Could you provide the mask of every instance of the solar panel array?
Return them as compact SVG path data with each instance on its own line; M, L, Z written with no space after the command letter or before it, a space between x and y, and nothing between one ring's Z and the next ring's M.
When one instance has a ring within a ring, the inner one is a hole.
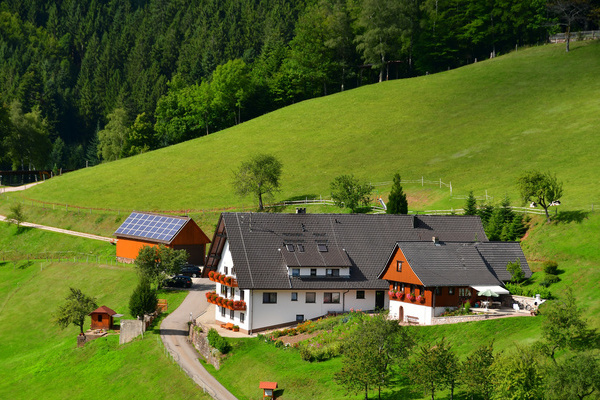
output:
M128 235L169 242L172 240L175 235L187 221L184 219L148 214L138 213L133 212L117 230L116 234Z

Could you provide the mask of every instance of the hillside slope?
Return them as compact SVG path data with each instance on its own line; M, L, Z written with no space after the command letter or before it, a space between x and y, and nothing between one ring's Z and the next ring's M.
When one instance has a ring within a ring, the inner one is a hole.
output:
M283 162L282 191L276 199L312 195L329 195L329 182L338 174L349 173L373 182L390 181L394 172L399 171L405 179L440 179L452 182L456 194L486 190L498 198L508 193L516 201L515 180L526 169L554 170L565 185L564 204L570 207L586 207L599 200L593 177L600 168L600 161L589 149L599 148L600 102L600 41L575 44L568 55L561 44L527 49L444 73L372 85L330 96L299 103L218 133L146 154L70 173L28 190L24 195L33 199L95 207L155 210L220 208L253 204L252 200L234 197L230 177L241 161L259 152L275 153Z

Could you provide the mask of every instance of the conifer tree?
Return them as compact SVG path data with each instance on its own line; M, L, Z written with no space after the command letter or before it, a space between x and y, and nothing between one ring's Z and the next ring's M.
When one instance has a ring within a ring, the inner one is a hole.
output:
M387 214L408 214L408 204L406 196L401 185L401 178L399 173L395 173L393 180L393 184L389 198L387 208Z
M473 193L473 191L470 191L468 196L466 200L466 203L464 209L464 215L477 215L477 202L475 197Z

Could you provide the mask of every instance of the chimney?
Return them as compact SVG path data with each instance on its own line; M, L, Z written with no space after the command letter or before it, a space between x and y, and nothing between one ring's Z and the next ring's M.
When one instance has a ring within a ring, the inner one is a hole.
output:
M298 207L296 209L296 214L306 214L306 208L302 208Z
M433 236L432 239L433 244L437 246L439 246L440 245L439 240L439 238L435 236Z

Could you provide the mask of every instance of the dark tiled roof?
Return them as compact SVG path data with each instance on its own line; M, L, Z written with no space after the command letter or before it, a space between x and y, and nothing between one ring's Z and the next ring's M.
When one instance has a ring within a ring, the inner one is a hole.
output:
M350 267L352 264L344 249L336 245L321 243L325 247L326 251L319 251L318 247L316 242L295 243L288 241L281 248L280 252L283 258L285 266L291 267ZM298 250L301 245L303 251ZM288 246L293 250L289 252Z
M477 248L497 277L503 281L509 281L511 278L511 274L507 271L506 267L509 262L514 262L519 259L526 278L531 277L532 273L525 257L519 243L517 242L485 242L477 244Z
M399 242L397 245L407 259L408 263L423 285L428 287L437 286L497 285L502 285L489 268L477 249L476 244L472 243L446 243L442 242L438 245L425 242Z
M428 216L344 214L279 214L257 213L223 213L221 221L224 225L236 271L236 276L241 289L261 289L322 288L387 289L388 283L377 278L397 241L431 241L434 236L445 242L488 241L478 216ZM318 258L316 243L326 243L329 248L344 250L350 263L350 278L289 278L285 263L290 260L280 254L288 243L304 244L307 260L307 265Z

